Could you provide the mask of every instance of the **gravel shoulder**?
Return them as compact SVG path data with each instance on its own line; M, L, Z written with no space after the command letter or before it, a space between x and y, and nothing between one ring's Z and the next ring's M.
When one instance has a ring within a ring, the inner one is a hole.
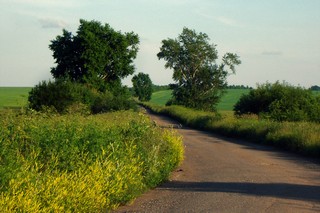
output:
M305 158L291 153L280 151L275 148L222 137L206 132L183 127L176 130L183 136L185 148L185 159L183 163L172 175L169 181L137 198L133 203L119 208L116 212L320 212L320 164L319 160ZM164 128L179 127L178 123L168 117L150 114L151 119Z

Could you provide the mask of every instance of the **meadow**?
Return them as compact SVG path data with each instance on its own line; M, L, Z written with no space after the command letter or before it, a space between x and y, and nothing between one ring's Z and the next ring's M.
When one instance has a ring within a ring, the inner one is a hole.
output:
M28 94L31 90L31 87L0 87L0 109L7 108L18 108L23 107L27 105Z
M219 104L217 105L217 109L223 111L232 111L233 109L234 104L236 103L243 94L248 94L250 90L248 89L227 89ZM165 106L166 102L171 98L172 94L171 95L172 91L170 90L161 90L163 91L158 91L152 94L152 96L150 102L161 106Z

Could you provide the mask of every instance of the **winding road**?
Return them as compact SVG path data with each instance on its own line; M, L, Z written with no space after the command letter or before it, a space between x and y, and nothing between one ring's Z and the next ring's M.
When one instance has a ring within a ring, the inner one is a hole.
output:
M183 163L172 175L169 181L137 198L132 204L120 207L116 212L229 212L320 212L320 161L309 159L290 153L280 151L272 147L264 146L233 139L225 138L206 132L183 127L177 130L183 137L185 148L185 159ZM150 114L151 118L161 126L165 128L171 125L178 126L175 121L167 117Z

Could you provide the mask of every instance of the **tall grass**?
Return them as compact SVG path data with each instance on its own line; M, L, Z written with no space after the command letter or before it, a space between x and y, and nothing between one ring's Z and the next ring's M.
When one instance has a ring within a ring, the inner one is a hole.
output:
M126 111L90 116L44 114L40 113L18 114L5 111L0 111L0 212L99 212L117 208L119 205L129 202L148 188L153 187L165 180L173 169L182 161L183 151L181 139L172 131L159 129L152 125L148 118L142 114Z
M210 112L206 112L190 109L180 106L175 106L165 107L149 103L144 103L144 105L155 112L171 116L177 119L184 124L199 129L207 130L227 136L247 139L254 142L272 145L306 155L316 157L320 157L320 124L309 122L278 122L267 120L261 120L256 116L251 116L235 117L229 113L225 114L225 113L218 114Z

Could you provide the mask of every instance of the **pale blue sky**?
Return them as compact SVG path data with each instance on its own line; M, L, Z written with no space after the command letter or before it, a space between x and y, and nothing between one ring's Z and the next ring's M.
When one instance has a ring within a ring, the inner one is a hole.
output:
M172 71L164 69L164 61L159 61L156 56L159 50L162 40L168 38L176 38L182 31L183 27L194 29L198 32L207 33L211 39L212 43L216 44L220 57L226 52L234 52L241 56L242 63L237 70L237 74L229 77L228 84L241 84L254 86L258 83L280 81L284 80L292 84L307 87L314 85L320 85L320 0L0 0L0 86L33 86L42 80L47 80L51 78L50 67L54 66L53 62L52 53L48 48L50 41L62 33L63 28L75 32L79 24L79 19L94 20L109 24L116 30L124 32L134 31L140 35L140 50L136 61L136 73L141 72L148 73L155 84L167 84L172 82ZM124 84L131 84L131 77L124 80Z

